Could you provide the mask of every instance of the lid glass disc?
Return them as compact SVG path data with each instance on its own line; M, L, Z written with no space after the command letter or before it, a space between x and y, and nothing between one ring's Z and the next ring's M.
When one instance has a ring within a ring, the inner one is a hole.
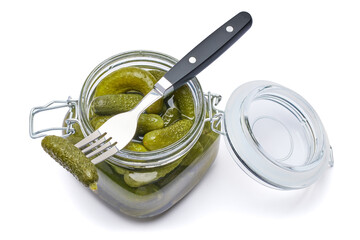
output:
M330 146L323 125L313 108L299 95L291 90L274 83L266 81L254 81L241 86L234 91L227 103L225 114L226 143L234 159L242 169L255 179L268 186L283 189L293 189L306 187L316 181L325 168L330 157Z

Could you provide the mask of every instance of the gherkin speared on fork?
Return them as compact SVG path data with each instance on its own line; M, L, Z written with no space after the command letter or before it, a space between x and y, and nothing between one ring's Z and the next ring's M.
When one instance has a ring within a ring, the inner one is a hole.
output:
M58 136L50 135L44 138L41 143L43 148L50 156L67 170L77 179L87 187L88 187L93 191L97 189L98 174L95 165L85 155L81 150L76 147L68 140Z

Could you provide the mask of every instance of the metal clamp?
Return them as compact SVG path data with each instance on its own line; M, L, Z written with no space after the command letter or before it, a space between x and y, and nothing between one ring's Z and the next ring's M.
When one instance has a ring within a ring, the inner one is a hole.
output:
M219 103L221 101L222 97L221 95L209 92L204 94L208 110L208 116L205 120L205 122L210 122L211 130L218 134L225 135L225 132L223 131L224 121L224 111L221 110L216 108L216 107Z
M46 134L42 134L45 132L57 130L65 131L65 134L61 136L68 136L74 133L75 133L75 129L73 128L73 124L77 122L78 122L77 115L77 109L78 101L76 100L72 100L70 96L66 101L60 101L56 100L49 103L43 106L36 107L32 108L30 112L29 123L29 133L31 138L38 138L47 136ZM43 129L38 131L34 132L33 127L34 117L37 113L50 110L61 108L63 108L64 107L68 107L69 109L67 113L69 117L65 120L66 126L64 127L56 127Z

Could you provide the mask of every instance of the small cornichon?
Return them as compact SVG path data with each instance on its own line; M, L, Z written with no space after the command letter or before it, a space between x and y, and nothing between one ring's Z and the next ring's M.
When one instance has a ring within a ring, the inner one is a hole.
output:
M128 146L125 146L125 149L136 152L146 152L148 151L142 144L134 142L131 142L126 145Z
M146 148L150 150L155 150L163 148L174 143L179 140L184 136L185 136L190 129L191 129L193 122L189 120L185 119L181 120L180 120L169 126L164 128L151 131L145 134L143 139L143 143Z
M67 170L77 179L83 184L88 187L92 190L96 190L97 188L98 174L95 166L85 155L81 150L76 147L68 140L58 136L51 135L46 137L42 140L41 144L44 150L56 161Z
M194 104L194 100L190 89L187 85L183 85L178 89L174 92L174 99L175 103L179 109L183 118L193 120L195 119Z
M164 122L162 118L158 115L154 114L141 114L138 120L137 128L136 133L140 135L144 135L145 134L148 132L158 129L160 129L164 127Z

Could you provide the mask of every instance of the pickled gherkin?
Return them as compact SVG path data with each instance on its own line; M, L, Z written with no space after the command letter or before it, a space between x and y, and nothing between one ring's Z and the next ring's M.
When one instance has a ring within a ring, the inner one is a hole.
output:
M104 123L112 117L111 115L105 116L99 116L95 115L91 120L90 123L91 125L94 129L95 130L102 126Z
M155 80L154 83L154 84L164 76L166 72L161 70L149 70L149 72L153 75Z
M198 142L200 141L196 142L194 146L193 146L189 152L185 157L181 163L182 166L188 166L197 158L204 152L204 148L200 142Z
M115 71L103 78L96 88L94 97L106 95L125 93L134 90L139 92L145 95L153 89L154 85L155 79L152 74L147 71L140 68L134 67L126 67ZM163 103L163 99L160 99L146 109L148 113L159 113L162 111Z
M125 145L125 149L136 152L144 152L148 151L142 144L134 142L130 142L129 145L128 143L126 147Z
M77 179L83 184L93 190L97 189L98 174L95 165L86 157L84 153L76 147L69 141L61 137L51 135L46 137L42 140L41 144L44 150L56 161L73 175Z
M180 120L173 124L167 127L149 132L145 135L143 139L143 143L146 148L150 150L155 150L163 148L174 143L179 140L184 136L185 136L192 126L193 122L189 120L185 119L181 120Z
M194 102L192 94L190 88L186 85L184 85L178 89L174 92L174 99L175 103L179 109L183 118L189 119L192 120L195 118Z
M126 93L127 91L134 90L138 91L145 95L152 90L153 86L154 78L150 73L145 70L135 67L126 67L115 71L103 78L96 88L94 97L102 96L104 95L115 94Z
M112 95L106 95L100 96L94 99L92 102L91 106L95 114L100 115L114 115L119 113L126 112L132 109L140 102L143 97L141 95L137 94L116 94Z
M201 143L204 148L206 148L212 144L217 139L219 135L217 133L213 132L208 132L210 133L203 133L200 137L198 141L200 142L198 143Z
M137 128L136 133L140 135L143 135L147 133L148 132L155 130L160 129L164 127L164 122L162 118L158 115L154 114L141 114L138 120Z

